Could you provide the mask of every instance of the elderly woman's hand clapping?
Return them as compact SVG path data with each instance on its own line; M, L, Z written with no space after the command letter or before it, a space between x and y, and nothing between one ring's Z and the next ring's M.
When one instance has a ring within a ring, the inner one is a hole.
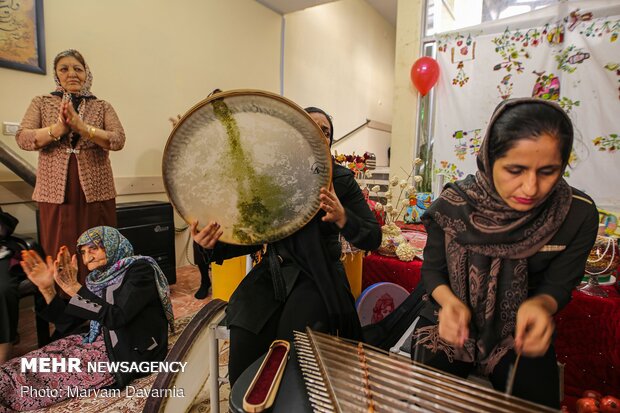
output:
M70 296L74 296L82 286L77 280L78 274L78 267L76 255L71 256L67 247L62 246L57 256L57 258L54 262L53 275L55 282Z
M39 290L47 302L50 303L56 294L56 291L54 285L54 278L53 274L54 268L54 264L51 257L47 256L45 262L38 253L32 250L23 250L21 254L22 256L22 260L20 264L28 278Z

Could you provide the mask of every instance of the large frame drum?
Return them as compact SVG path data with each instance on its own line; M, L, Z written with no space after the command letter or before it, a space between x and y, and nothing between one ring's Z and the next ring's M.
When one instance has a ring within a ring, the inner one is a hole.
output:
M320 129L303 109L288 99L268 92L255 90L236 90L215 94L194 106L181 119L172 131L165 148L163 158L163 178L168 197L179 214L189 223L198 220L200 227L217 220L223 231L220 241L240 245L255 245L276 241L293 233L302 227L318 212L320 187L329 187L331 180L331 156L328 145Z

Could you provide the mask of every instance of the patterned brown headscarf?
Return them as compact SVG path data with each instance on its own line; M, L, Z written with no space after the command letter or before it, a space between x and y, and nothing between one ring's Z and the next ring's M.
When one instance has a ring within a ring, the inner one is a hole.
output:
M439 338L437 325L419 329L415 336L416 343L434 351L444 351L450 359L476 363L482 373L489 374L507 351L514 347L514 336L517 309L528 296L528 275L527 258L533 255L553 237L568 214L572 193L571 188L561 177L545 199L529 211L517 211L508 206L494 188L489 153L489 137L495 121L503 114L519 104L540 103L552 106L570 121L564 111L555 103L538 99L524 98L504 101L495 111L490 121L477 161L479 170L476 174L446 186L439 198L433 203L422 218L426 226L433 219L445 232L445 251L451 289L456 296L472 310L469 337L463 348L455 348ZM437 304L429 300L427 310L437 310ZM426 315L437 311L424 311Z

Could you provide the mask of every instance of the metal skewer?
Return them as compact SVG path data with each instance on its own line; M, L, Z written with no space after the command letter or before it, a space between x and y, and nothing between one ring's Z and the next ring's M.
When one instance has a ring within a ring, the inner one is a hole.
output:
M518 365L521 355L521 353L518 353L515 362L511 367L508 376L505 392L508 395L512 395L513 388L517 369Z

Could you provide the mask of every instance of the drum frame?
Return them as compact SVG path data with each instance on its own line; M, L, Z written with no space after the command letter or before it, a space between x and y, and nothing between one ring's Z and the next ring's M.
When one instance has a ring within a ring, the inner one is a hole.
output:
M243 96L250 95L271 98L286 104L309 120L316 129L317 133L323 136L323 133L321 129L304 109L292 101L282 96L262 90L254 89L235 89L235 90L216 92L196 104L189 109L174 126L167 140L162 157L162 177L165 191L168 198L173 207L188 225L192 224L180 211L178 207L175 203L165 177L165 172L168 165L166 161L166 155L177 130L181 127L186 120L192 116L195 112L217 100L222 100L231 97ZM328 162L329 176L329 187L332 187L333 171L332 162ZM319 211L321 207L317 207L316 210L298 229L308 224ZM331 151L330 147L327 143L324 148L327 153L328 159L331 158ZM237 245L259 245L261 244L244 244L226 241L227 243ZM283 239L296 231L294 231L288 234L283 234Z

